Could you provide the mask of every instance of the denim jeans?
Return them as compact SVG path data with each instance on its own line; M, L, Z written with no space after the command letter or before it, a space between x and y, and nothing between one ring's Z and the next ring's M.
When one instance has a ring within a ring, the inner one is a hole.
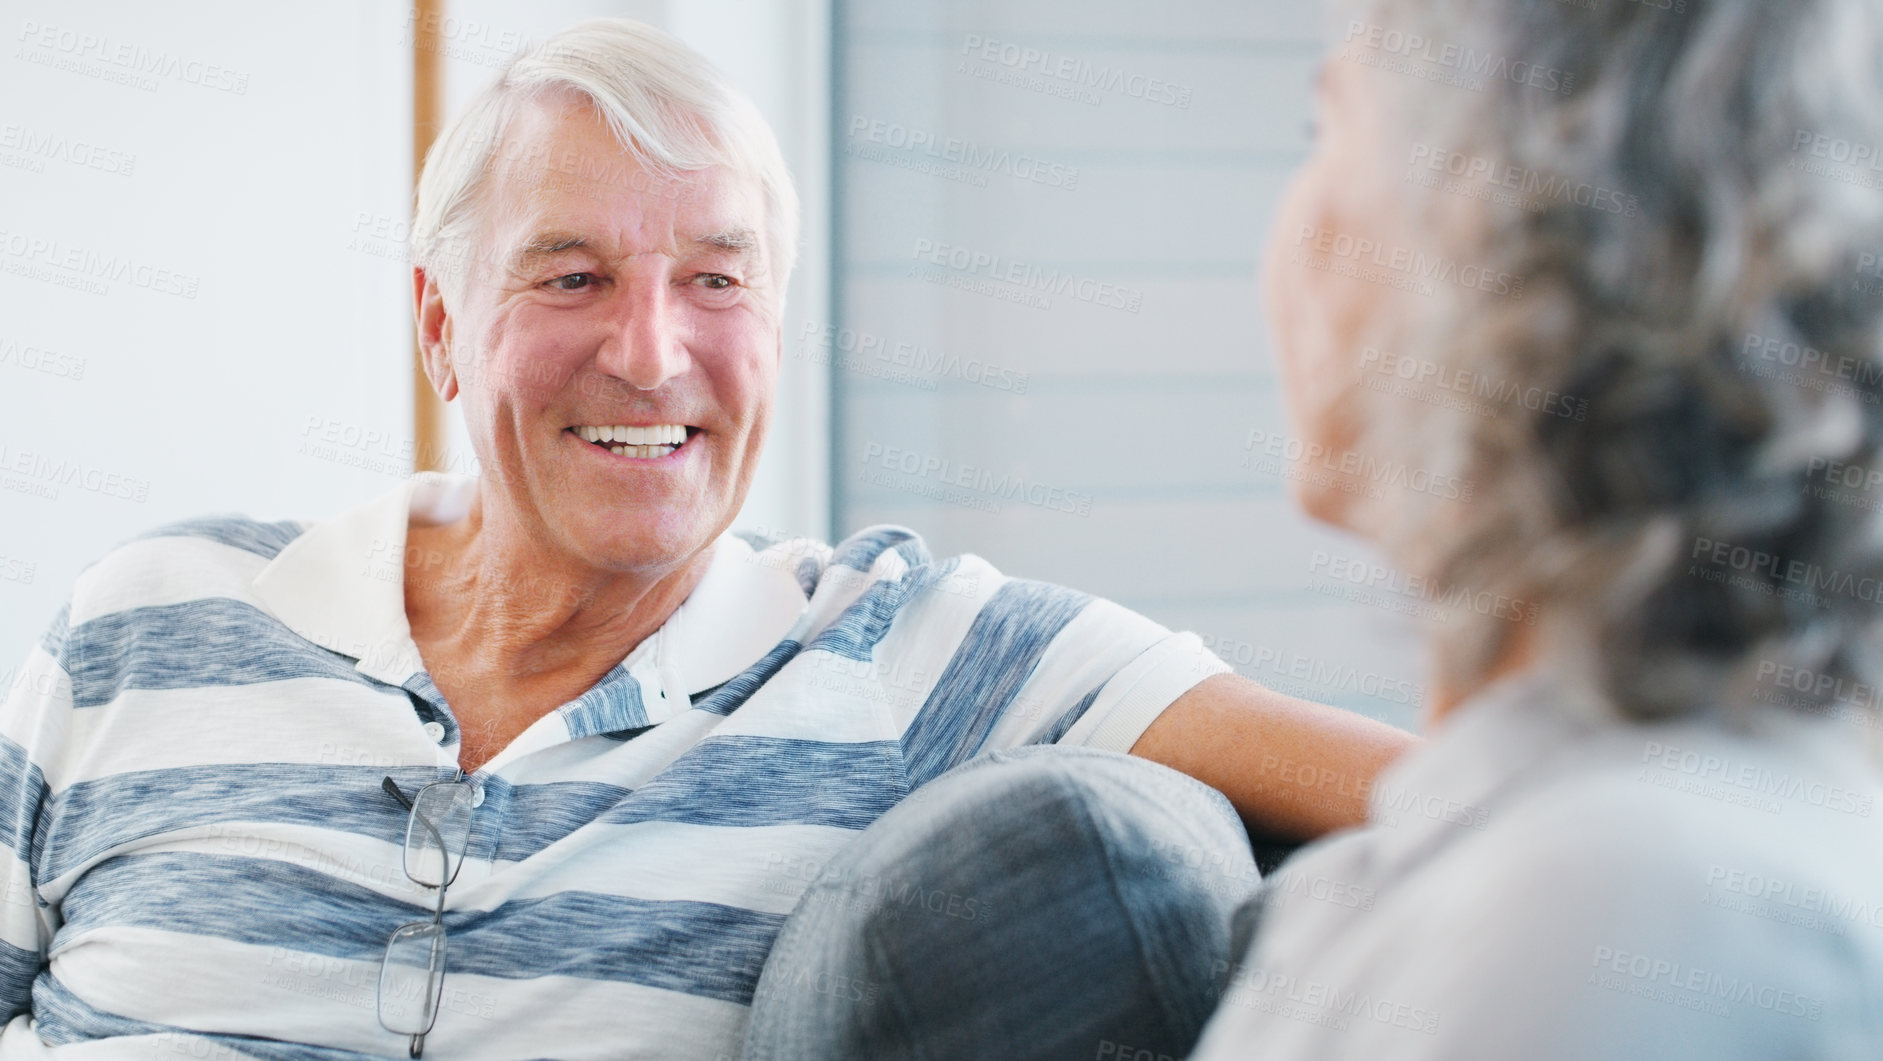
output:
M753 1001L744 1056L752 1061L885 1061L984 1058L993 1061L1173 1061L1188 1054L1209 1017L1233 957L1232 918L1260 883L1243 827L1222 794L1166 767L1117 753L1048 746L992 752L955 768L914 793L865 830L825 866L787 920L764 967Z

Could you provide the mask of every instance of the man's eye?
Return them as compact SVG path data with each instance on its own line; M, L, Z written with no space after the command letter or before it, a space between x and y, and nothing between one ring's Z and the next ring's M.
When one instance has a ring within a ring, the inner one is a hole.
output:
M594 274L582 273L572 273L553 279L549 283L558 290L567 291L578 291L590 286L594 281Z
M724 290L736 286L736 282L730 277L723 274L703 274L694 281L712 290Z

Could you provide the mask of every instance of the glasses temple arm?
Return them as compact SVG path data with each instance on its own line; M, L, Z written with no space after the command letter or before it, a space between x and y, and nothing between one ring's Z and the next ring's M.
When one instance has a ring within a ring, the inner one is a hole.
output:
M425 815L417 813L414 804L399 788L397 783L388 775L382 782L382 788L394 796L412 815L412 819L423 825L436 844L441 858L445 861L444 869L448 869L450 857L441 833ZM443 888L441 883L440 888L440 915L442 910L442 898Z
M390 794L408 811L414 810L414 804L402 791L391 776L385 776L382 781L382 789Z

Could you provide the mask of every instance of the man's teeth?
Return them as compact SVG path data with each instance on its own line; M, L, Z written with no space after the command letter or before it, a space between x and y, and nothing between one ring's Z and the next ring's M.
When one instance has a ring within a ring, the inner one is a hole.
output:
M579 435L588 441L640 445L677 445L685 442L686 430L683 425L654 425L650 426L584 426L576 429Z
M686 429L683 425L611 426L582 426L574 429L579 436L592 443L604 444L614 455L642 459L652 459L668 455L686 441Z

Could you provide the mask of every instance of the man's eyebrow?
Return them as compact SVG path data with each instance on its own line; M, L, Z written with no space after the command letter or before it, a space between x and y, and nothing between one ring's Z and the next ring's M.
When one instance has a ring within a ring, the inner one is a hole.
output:
M717 250L738 254L743 254L758 249L758 240L756 232L749 228L741 228L708 234L696 237L693 242Z
M586 248L590 243L585 237L571 233L561 232L549 232L536 235L517 249L511 257L511 263L514 270L526 272L540 260L568 250Z
M541 260L569 250L584 249L591 246L589 239L577 233L552 231L535 235L519 247L511 256L511 267L518 272L528 272ZM692 243L713 250L735 254L746 254L755 251L759 245L757 233L751 228L741 227L694 237Z

